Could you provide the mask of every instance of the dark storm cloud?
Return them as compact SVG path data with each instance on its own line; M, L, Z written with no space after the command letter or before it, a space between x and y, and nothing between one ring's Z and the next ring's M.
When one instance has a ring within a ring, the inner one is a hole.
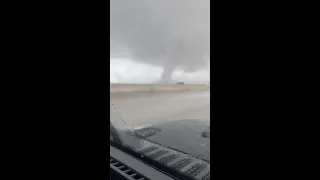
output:
M169 71L169 77L172 68L179 67L191 71L205 66L210 54L210 0L111 0L110 5L110 38L111 52L112 56L128 57L134 60L150 64L160 65Z

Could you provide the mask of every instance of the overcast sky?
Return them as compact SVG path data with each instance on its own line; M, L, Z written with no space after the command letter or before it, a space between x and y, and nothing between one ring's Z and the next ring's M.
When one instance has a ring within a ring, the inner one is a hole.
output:
M110 29L111 73L111 81L126 82L154 82L160 80L167 83L176 81L197 82L208 82L209 75L208 68L208 61L210 57L210 0L110 0ZM183 71L176 69L178 68L183 69Z

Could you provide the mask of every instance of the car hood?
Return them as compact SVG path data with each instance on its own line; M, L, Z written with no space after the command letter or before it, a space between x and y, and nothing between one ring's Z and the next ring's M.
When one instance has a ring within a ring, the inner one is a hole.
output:
M210 162L210 124L209 120L183 119L185 120L181 120L167 121L162 123L152 124L148 124L137 127L132 127L120 130L123 132L131 136L137 137L138 139L142 139L153 142L166 147L179 151L183 152L190 155ZM129 140L126 138L128 143L134 143L133 140ZM135 145L140 144L136 143Z

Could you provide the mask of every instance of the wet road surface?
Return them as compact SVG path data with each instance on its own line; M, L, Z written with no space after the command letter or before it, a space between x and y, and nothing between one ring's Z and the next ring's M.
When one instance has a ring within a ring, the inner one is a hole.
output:
M186 119L193 119L202 120L209 124L210 114L210 91L187 91L185 92L178 92L156 93L137 93L121 94L123 93L116 94L114 93L110 95L111 103L116 108L110 107L111 115L111 120L114 125L118 128L128 127L133 126L137 126L145 124L177 120ZM126 122L124 124L120 118L120 117Z

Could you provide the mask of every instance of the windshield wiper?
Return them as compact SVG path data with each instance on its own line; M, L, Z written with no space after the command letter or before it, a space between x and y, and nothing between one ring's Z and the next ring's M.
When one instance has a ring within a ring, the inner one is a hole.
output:
M117 143L121 145L122 145L122 142L119 134L117 130L113 125L111 122L111 119L110 121L110 137L112 141Z

